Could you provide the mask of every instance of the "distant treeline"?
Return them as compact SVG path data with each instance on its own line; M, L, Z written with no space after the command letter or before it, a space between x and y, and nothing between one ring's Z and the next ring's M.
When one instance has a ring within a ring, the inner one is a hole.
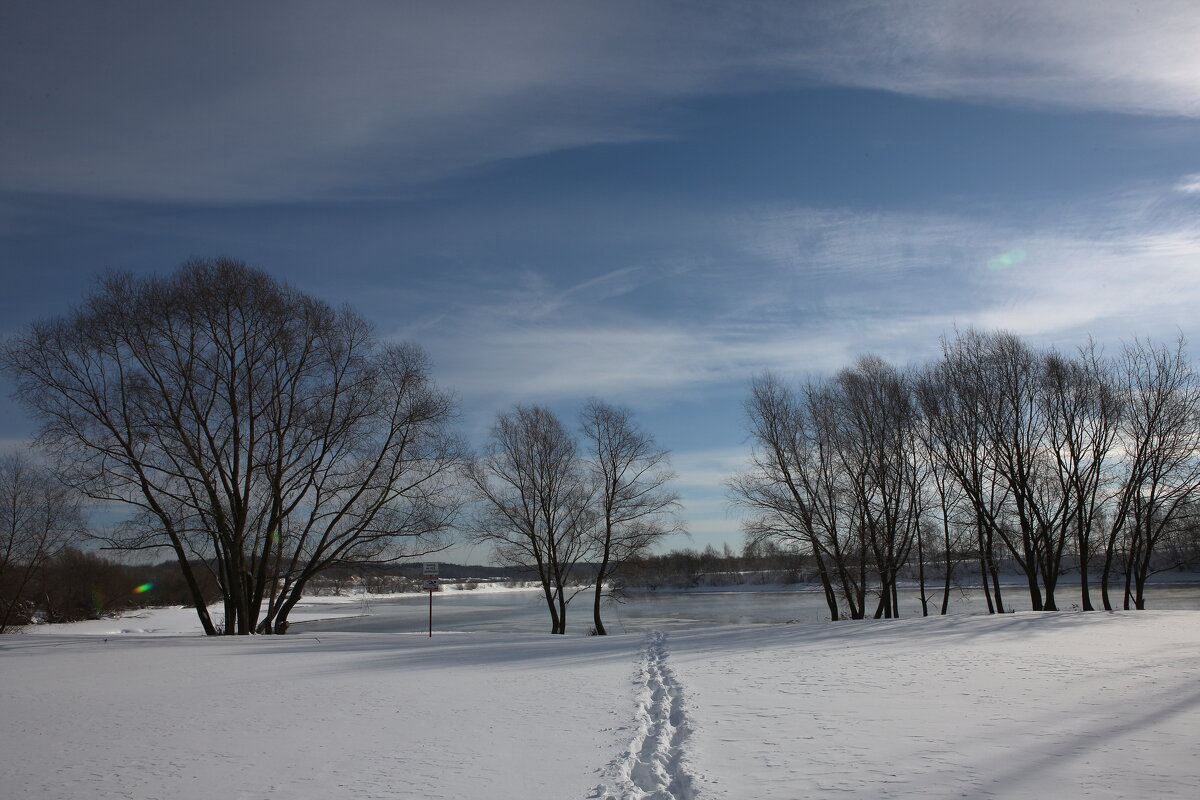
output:
M22 570L12 569L0 574L0 617L7 616L6 630L36 623L58 623L97 619L144 607L191 606L191 594L177 562L171 560L155 564L129 564L114 559L105 553L68 548L37 564L19 587L17 577L24 577ZM350 564L327 569L310 583L310 595L342 595L365 590L370 593L420 592L422 563L399 564ZM440 576L457 582L502 581L521 583L536 579L536 573L527 569L440 563ZM215 571L198 571L206 601L213 603L221 598Z
M782 585L820 589L820 576L817 561L811 554L774 545L749 542L738 552L726 545L720 550L711 545L701 550L685 548L639 559L628 564L621 588L653 591L760 585ZM922 591L921 576L923 570L926 579L922 594L927 599L929 613L938 613L947 563L953 564L950 586L954 589L973 587L979 577L967 568L978 563L978 553L972 550L952 551L949 557L934 548L930 553L922 571L916 563L909 563L899 576L902 581ZM1178 537L1154 565L1160 573L1171 570L1189 574L1200 571L1200 528L1187 537ZM998 572L1013 582L1024 579L1019 565L1011 559L997 559ZM1068 562L1065 575L1078 575L1078 567ZM875 585L870 591L878 595L879 587Z
M38 564L30 573L23 586L18 585L19 570L11 570L0 576L0 617L8 618L6 628L20 627L34 622L59 623L94 619L147 606L191 606L191 595L176 562L170 561L154 564L133 565L117 562L99 553L67 548ZM214 579L208 576L202 588L211 601L220 595Z

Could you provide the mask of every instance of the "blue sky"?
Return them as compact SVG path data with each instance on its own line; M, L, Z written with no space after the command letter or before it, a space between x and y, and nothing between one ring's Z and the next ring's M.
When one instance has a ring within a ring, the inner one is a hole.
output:
M741 404L750 376L768 368L796 378L833 371L868 351L902 364L926 360L953 326L1008 327L1039 344L1071 349L1091 335L1109 346L1135 335L1194 338L1200 274L1200 12L1190 2L1037 2L585 3L562 1L522 3L127 3L6 2L0 12L0 335L71 306L104 268L165 273L192 256L236 256L335 303L350 302L386 337L417 341L432 354L438 379L461 397L463 433L479 445L496 413L516 402L547 404L571 418L588 396L628 405L673 454L691 535L668 546L740 545L739 520L727 510L722 482L746 457ZM21 442L32 426L7 399L0 404L0 441Z

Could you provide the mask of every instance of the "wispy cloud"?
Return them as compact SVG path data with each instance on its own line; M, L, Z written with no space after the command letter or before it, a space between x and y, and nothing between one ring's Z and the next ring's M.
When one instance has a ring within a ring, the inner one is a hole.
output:
M814 84L867 87L923 96L1188 117L1200 116L1200 18L1191 2L1101 2L1094 0L986 2L757 2L701 8L616 1L602 4L563 0L549 13L546 3L357 3L331 16L325 3L101 6L90 2L23 4L8 10L0 34L1 169L10 190L215 202L296 200L391 193L492 162L587 145L671 136L670 101L706 94Z
M882 1L822 5L820 32L835 34L830 44L794 54L794 63L842 85L868 86L923 96L1025 103L1128 113L1195 117L1200 114L1200 87L1193 78L1200 70L1200 54L1194 46L1200 27L1194 4L1181 0L1133 4L1110 0L1068 0L1052 3L1024 0L1001 3L930 0L925 2L893 3Z
M550 279L525 281L517 304L505 290L478 295L426 338L448 383L491 410L516 401L550 402L598 395L620 402L652 404L743 383L766 367L794 375L835 371L863 352L875 352L900 364L922 360L936 353L938 337L956 326L1005 327L1040 342L1074 346L1090 335L1111 342L1137 334L1168 336L1189 327L1200 296L1200 224L1157 194L1153 201L1138 195L1087 208L1080 207L1028 225L998 222L988 217L766 209L758 214L738 214L728 233L743 255L741 262L696 271L678 289L713 313L657 315L652 305L641 310L605 307L602 293L556 288ZM648 274L611 273L600 279L636 296Z
M749 467L749 445L743 446L690 451L672 456L672 466L677 475L673 485L682 488L710 488L715 485L719 485L730 476Z
M1187 175L1180 179L1175 187L1179 193L1191 195L1200 194L1200 173L1196 173Z

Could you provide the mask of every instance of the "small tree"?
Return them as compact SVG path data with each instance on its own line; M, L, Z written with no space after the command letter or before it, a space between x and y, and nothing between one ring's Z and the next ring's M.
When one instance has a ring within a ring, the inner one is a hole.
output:
M32 605L26 590L46 563L84 535L85 527L79 495L60 483L45 469L36 465L24 454L12 453L0 457L0 634L10 626L27 623Z
M626 562L645 553L650 546L667 534L679 530L679 525L667 516L679 506L677 494L666 487L674 476L668 467L668 452L657 447L653 436L636 425L629 409L611 406L593 399L582 412L581 423L586 449L585 460L595 487L596 514L598 518L595 536L599 561L597 569L593 608L594 628L597 635L606 635L601 614L601 604L605 582L615 577Z
M577 445L557 416L545 407L517 405L511 412L498 414L486 453L470 465L467 474L479 506L479 515L467 528L477 540L495 544L497 558L509 564L535 568L551 618L553 635L565 633L569 581L577 564L584 559L593 542L589 533L594 522L592 487L579 461Z

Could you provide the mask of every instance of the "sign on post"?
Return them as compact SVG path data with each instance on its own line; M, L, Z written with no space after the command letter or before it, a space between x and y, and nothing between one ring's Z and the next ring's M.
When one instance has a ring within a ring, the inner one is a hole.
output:
M432 611L433 593L440 590L440 583L438 578L439 572L439 565L435 562L424 562L423 569L422 591L429 592L429 630L428 634L431 639L432 636Z

